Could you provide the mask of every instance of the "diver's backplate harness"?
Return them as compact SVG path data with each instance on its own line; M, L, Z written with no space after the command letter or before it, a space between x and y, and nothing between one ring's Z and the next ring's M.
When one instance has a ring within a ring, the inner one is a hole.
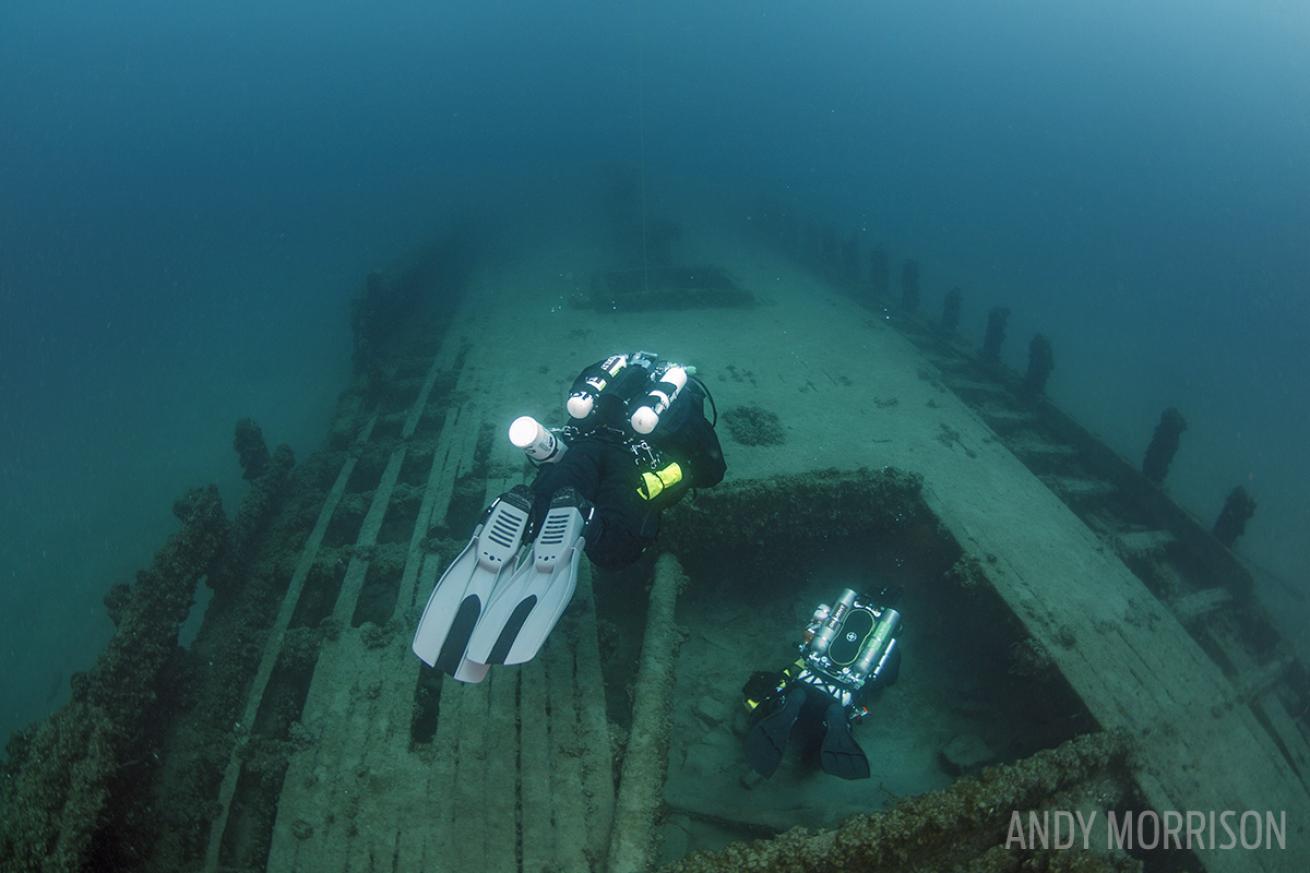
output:
M774 692L779 692L796 683L819 692L842 705L851 721L858 721L870 715L867 706L858 703L863 691L895 680L894 655L899 644L897 636L901 628L901 614L888 606L876 606L875 599L845 588L833 606L819 603L797 646L802 657L782 671ZM754 711L763 701L747 698L746 703L748 710Z
M527 415L515 420L510 429L510 440L536 463L558 462L571 442L589 436L625 446L642 472L642 483L637 492L643 499L652 500L685 477L684 462L667 460L661 446L662 436L678 428L687 413L686 405L675 405L689 381L696 381L695 368L660 359L657 354L645 351L611 356L584 369L574 381L565 404L570 422L552 431Z

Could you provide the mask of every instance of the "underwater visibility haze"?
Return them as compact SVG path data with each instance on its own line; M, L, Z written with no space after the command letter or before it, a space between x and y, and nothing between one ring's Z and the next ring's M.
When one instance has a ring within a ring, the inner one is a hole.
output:
M10 741L0 780L0 870L359 870L389 858L396 869L725 870L833 851L859 869L895 869L898 852L939 870L1050 863L1064 849L1013 843L1009 811L1256 811L1275 848L1107 844L1103 822L1087 869L1277 870L1310 857L1310 403L1310 9L1281 0L1122 2L503 2L7 3L0 10L0 729ZM986 815L964 809L976 789L991 800Z

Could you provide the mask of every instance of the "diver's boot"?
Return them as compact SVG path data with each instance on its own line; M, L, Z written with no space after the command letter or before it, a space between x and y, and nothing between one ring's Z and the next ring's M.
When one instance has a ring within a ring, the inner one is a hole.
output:
M829 705L824 718L825 732L820 751L821 768L829 774L848 780L862 779L870 777L870 769L866 755L853 737L850 724L840 703L834 701Z
M598 533L600 524L593 504L581 495L573 485L565 485L552 492L538 492L533 501L530 518L524 538L525 542L532 542L543 532L548 518L554 510L576 509L583 522L581 536L592 541ZM556 519L560 517L560 512L554 512Z
M795 684L784 692L775 710L755 723L747 734L745 745L748 763L757 772L766 777L771 776L777 769L791 733L804 705L806 697L804 689Z
M599 523L593 504L585 498L573 486L566 486L555 492L550 502L550 511L565 508L575 508L582 519L582 529L579 535L586 541L595 538L598 532ZM548 510L548 517L552 514Z

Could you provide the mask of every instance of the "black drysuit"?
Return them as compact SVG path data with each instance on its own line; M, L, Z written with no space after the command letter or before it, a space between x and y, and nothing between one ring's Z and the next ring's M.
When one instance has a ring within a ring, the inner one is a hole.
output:
M659 446L665 462L678 462L684 471L682 481L648 501L639 494L643 473L632 452L613 431L601 431L573 439L560 461L543 465L534 483L534 527L539 527L555 491L570 485L596 508L587 536L586 555L597 567L614 570L634 562L657 538L659 513L679 499L691 488L710 487L722 480L726 467L716 433L703 414L703 401L697 396L682 398L687 402L679 423L660 423L670 431L660 437Z

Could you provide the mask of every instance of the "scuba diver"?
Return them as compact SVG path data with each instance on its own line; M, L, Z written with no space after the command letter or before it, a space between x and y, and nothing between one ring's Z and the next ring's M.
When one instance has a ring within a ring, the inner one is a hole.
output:
M845 588L834 606L818 605L798 645L801 657L780 672L754 672L743 688L746 708L755 719L744 741L748 764L766 778L776 771L793 730L801 731L806 752L817 751L821 768L827 773L849 780L868 778L871 770L865 753L854 739L851 725L870 716L868 704L875 692L896 683L901 657L898 635L901 628L901 615L890 606L900 591L884 589L874 599Z
M614 355L584 369L574 381L566 405L570 423L552 431L527 415L514 420L508 437L539 469L532 486L519 485L497 498L488 508L466 547L439 579L423 613L411 648L422 661L465 682L480 682L492 664L520 664L534 657L570 602L582 553L602 569L616 569L635 562L656 539L660 514L694 488L711 487L722 480L726 467L713 425L704 415L704 400L712 398L692 367L661 359L652 352Z

